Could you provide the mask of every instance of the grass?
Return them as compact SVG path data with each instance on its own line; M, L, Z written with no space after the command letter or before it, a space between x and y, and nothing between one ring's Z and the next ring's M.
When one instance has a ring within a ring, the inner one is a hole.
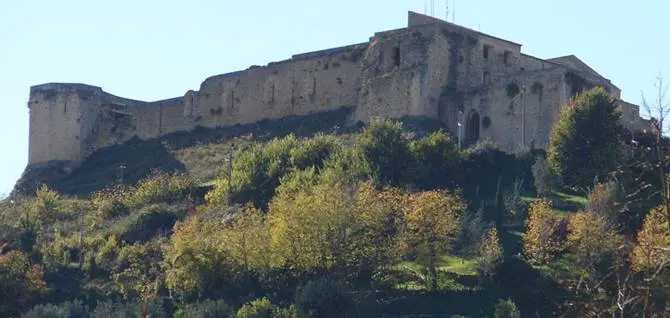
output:
M554 198L562 199L562 200L573 203L584 205L587 203L587 198L582 196L567 194L563 192L557 191L553 191L553 194Z
M476 268L477 262L476 258L466 258L450 255L446 255L441 257L441 261L438 269L443 271L448 272L454 273L460 275L476 275Z

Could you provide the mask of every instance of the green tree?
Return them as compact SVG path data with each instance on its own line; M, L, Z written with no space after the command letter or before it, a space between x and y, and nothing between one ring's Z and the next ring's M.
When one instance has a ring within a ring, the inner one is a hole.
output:
M590 186L596 178L604 176L615 169L624 159L622 144L618 136L620 128L619 121L621 115L618 109L616 99L602 88L594 88L578 95L562 108L558 120L554 125L551 132L548 153L548 160L551 167L561 179L565 185L574 187L583 190Z
M445 132L440 130L429 134L420 139L412 141L410 144L411 153L414 158L416 169L415 181L421 188L430 189L441 187L450 186L448 181L456 179L451 176L454 168L458 165L460 157L456 146L451 138Z
M494 318L520 318L521 316L520 312L515 303L511 299L503 300L501 298L495 306L494 311Z
M372 169L372 173L377 183L383 185L401 185L411 179L412 171L413 161L409 147L409 141L401 123L393 120L376 118L372 120L362 133L357 137L357 144L366 160Z

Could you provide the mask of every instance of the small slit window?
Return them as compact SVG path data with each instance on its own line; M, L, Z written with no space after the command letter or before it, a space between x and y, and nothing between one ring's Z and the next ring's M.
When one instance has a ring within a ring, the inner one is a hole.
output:
M511 52L509 51L505 51L504 54L504 63L507 67L509 65L511 61L510 62L511 58Z

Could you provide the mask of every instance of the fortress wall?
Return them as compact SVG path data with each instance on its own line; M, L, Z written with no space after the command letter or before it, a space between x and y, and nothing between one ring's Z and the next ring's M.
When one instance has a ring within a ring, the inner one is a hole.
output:
M554 68L553 70L526 72L522 74L499 77L492 81L492 85L484 96L473 97L468 103L473 107L466 109L460 122L466 123L469 116L476 111L480 117L480 140L493 142L497 144L503 149L510 152L519 151L534 145L536 147L546 147L552 123L556 120L560 106L564 104L567 99L563 68ZM519 89L518 94L510 95L508 89L509 85L516 85ZM490 121L490 127L485 127L486 116Z
M544 70L545 69L554 68L558 65L526 54L520 54L520 66L526 71Z
M79 84L56 84L55 83L31 87L29 105L30 111L29 164L43 163L53 160L66 160L77 161L82 159L82 139L86 137L81 134L92 125L87 121L88 116L95 116L95 106L99 100L102 90L97 87Z
M142 139L156 138L160 136L161 129L160 125L162 112L161 105L161 100L156 102L152 102L135 106L132 111L134 118L135 132L138 137Z
M275 119L291 115L300 115L339 108L344 105L349 106L356 105L358 82L360 71L358 60L363 49L359 45L334 51L327 51L323 54L317 54L297 56L291 60L277 63L272 63L265 67L253 67L245 71L211 77L203 82L191 109L187 104L187 112L198 125L210 127L228 125L251 123L265 119Z
M157 130L159 135L163 135L169 133L179 131L187 131L194 128L194 121L184 116L184 102L183 98L175 98L156 102L159 113L159 120L157 124Z
M397 118L407 115L412 116L426 116L437 117L436 102L439 91L435 92L436 85L431 85L430 81L445 75L436 70L430 70L429 52L435 44L435 29L432 25L414 28L378 33L372 38L364 59L362 63L361 88L358 107L355 114L355 120L366 121L378 116ZM430 102L431 94L434 100L432 108ZM433 66L440 64L433 61Z

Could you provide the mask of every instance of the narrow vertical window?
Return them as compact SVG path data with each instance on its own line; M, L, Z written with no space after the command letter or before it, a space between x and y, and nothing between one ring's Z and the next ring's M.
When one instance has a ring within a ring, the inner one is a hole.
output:
M66 113L67 111L67 102L64 102L63 112Z
M509 51L505 51L504 54L504 63L507 67L510 63L511 55L511 52Z
M401 62L400 57L400 49L399 47L395 47L394 50L393 58L395 66L398 67L399 67Z

